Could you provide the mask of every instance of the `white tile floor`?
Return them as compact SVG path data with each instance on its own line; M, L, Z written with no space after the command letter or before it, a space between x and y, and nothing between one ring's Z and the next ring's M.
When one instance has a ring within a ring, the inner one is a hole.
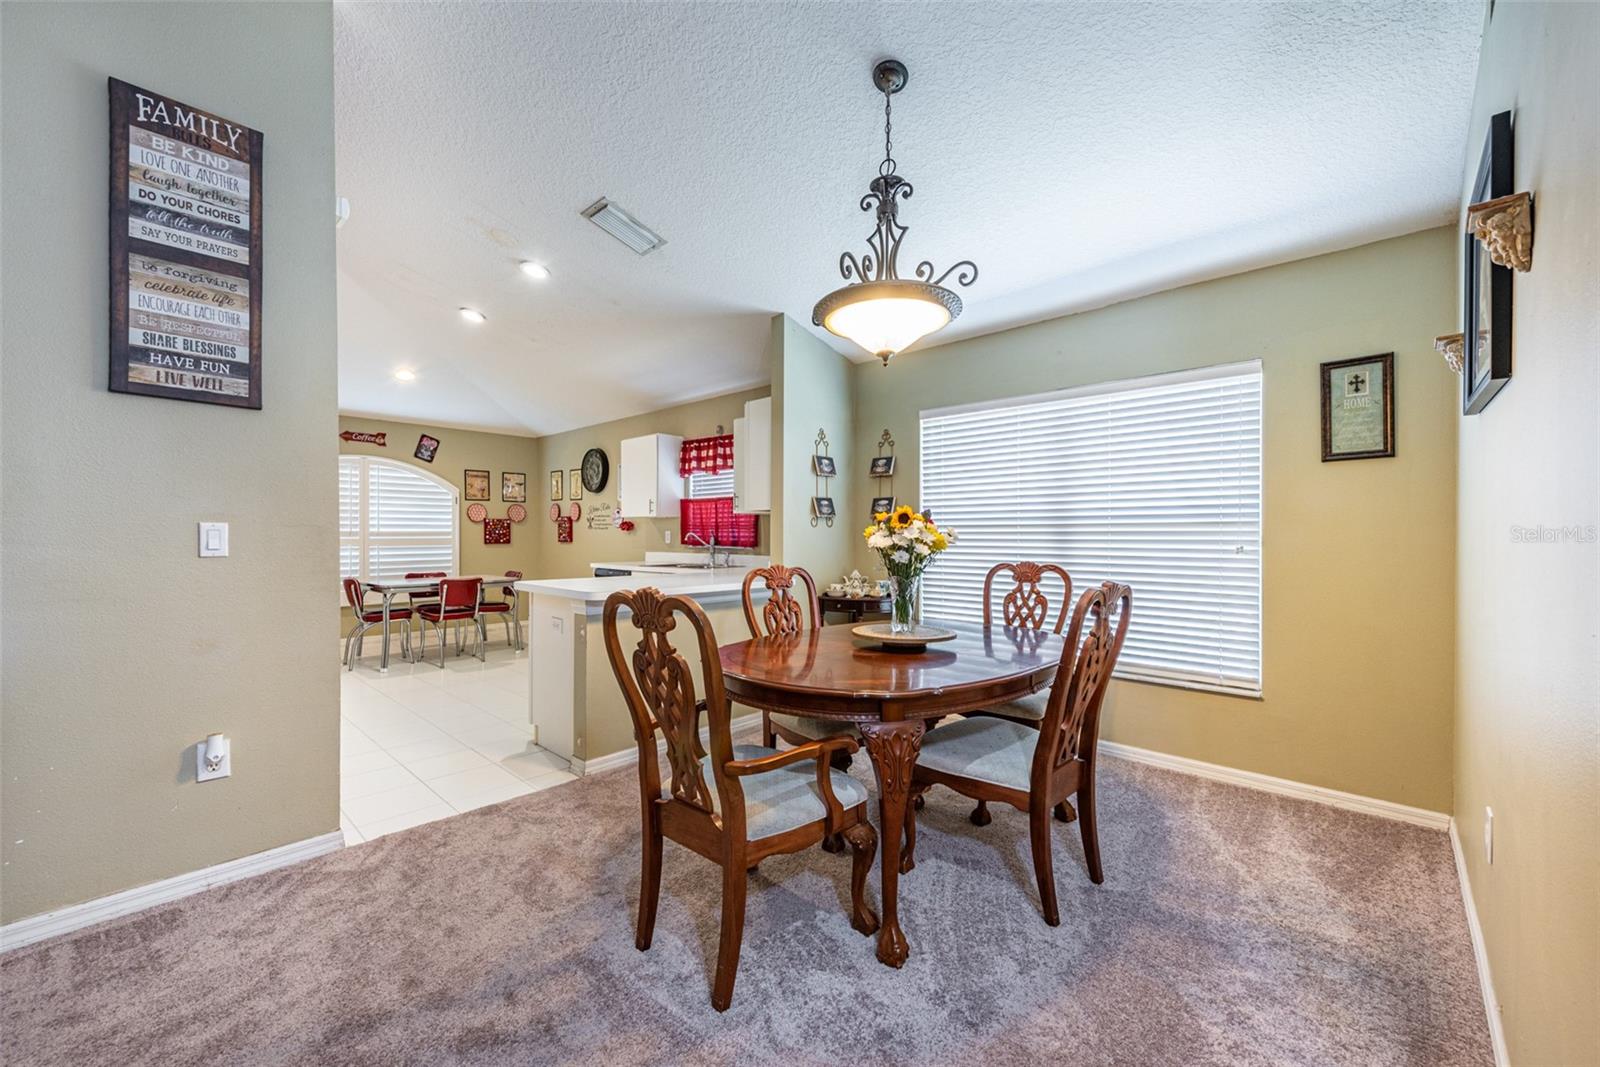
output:
M341 825L350 844L575 780L564 760L534 745L527 717L528 667L526 653L514 653L503 641L491 639L485 662L447 650L445 670L438 668L437 645L429 662L413 665L398 657L398 638L387 676L378 673L379 637L371 633L354 672L341 670Z

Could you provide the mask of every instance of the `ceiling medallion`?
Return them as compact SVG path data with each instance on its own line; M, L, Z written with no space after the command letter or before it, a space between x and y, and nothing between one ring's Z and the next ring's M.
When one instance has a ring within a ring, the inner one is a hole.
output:
M872 74L875 87L883 93L885 108L885 157L860 204L862 211L876 211L877 228L867 239L870 251L859 258L848 250L840 256L840 272L849 284L826 295L815 306L812 321L880 358L886 366L891 358L925 336L942 328L961 314L962 300L942 283L954 273L956 283L966 288L976 280L979 269L969 260L958 261L935 279L933 263L924 259L916 268L917 281L899 278L897 268L899 249L908 228L897 221L898 201L912 196L912 184L897 174L891 139L891 98L907 83L907 67L891 58L877 64Z

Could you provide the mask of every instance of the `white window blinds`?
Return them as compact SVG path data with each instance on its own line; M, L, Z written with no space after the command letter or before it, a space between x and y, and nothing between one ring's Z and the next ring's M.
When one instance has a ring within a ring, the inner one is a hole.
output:
M687 476L686 495L691 499L733 497L735 481L733 467L719 473L695 472Z
M339 459L340 549L341 577L356 577L364 581L402 578L406 573L442 571L449 574L459 573L457 495L453 487L407 464L375 457L344 456Z
M1075 596L1109 578L1133 588L1133 619L1116 674L1121 677L1255 695L1261 692L1261 375L1259 361L1089 387L989 404L924 412L921 421L921 502L942 526L953 526L961 536L924 577L924 611L929 617L980 620L983 576L994 562L1024 560L1059 563L1072 575Z

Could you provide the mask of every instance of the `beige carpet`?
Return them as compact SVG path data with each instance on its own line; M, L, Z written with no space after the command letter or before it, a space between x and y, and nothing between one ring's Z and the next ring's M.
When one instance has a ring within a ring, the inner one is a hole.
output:
M1088 882L1075 825L1054 831L1062 926L1051 930L1040 919L1023 816L1004 809L982 830L966 822L967 802L936 789L922 818L917 870L902 880L902 915L913 953L904 971L885 969L846 921L848 859L818 851L766 862L752 884L743 956L732 1009L720 1016L708 1005L720 887L712 866L669 843L654 949L636 952L631 928L637 882L636 777L618 770L377 840L0 958L0 1048L6 1064L322 1064L763 1063L1490 1064L1493 1059L1446 835L1107 759L1100 774L1105 885Z

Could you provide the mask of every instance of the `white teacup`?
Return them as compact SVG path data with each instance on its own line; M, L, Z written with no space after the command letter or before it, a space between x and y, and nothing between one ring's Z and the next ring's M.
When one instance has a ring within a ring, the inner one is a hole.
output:
M826 591L829 596L844 596L846 591L845 586L841 583L833 583L828 586Z

